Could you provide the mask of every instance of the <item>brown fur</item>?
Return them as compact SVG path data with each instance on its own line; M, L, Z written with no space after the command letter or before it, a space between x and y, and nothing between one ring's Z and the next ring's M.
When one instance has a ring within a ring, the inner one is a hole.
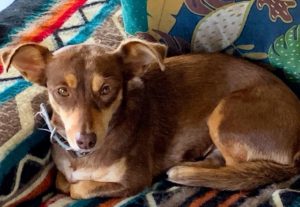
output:
M76 136L81 133L95 133L98 141L87 157L75 158L58 146L53 144L53 158L59 170L66 177L58 176L57 185L64 193L70 191L72 198L87 198L95 196L126 196L137 192L150 185L154 177L168 170L169 181L194 186L203 186L229 190L250 189L266 184L286 179L298 173L300 118L299 100L280 80L262 68L246 61L221 54L192 54L164 59L166 51L165 46L136 40L124 42L115 52L106 53L96 45L80 45L64 48L53 54L40 46L30 44L6 49L1 58L8 70L10 63L27 75L28 79L47 86L51 105L54 111L53 122L62 134L66 134L68 141L74 150L79 150L76 141ZM60 97L57 93L58 87L67 87L69 97ZM23 51L44 58L42 62L26 56ZM76 88L72 87L74 80L64 78L70 73L75 75ZM30 73L26 71L31 59L32 64L38 64ZM102 94L104 85L110 86ZM66 183L70 183L70 188L65 189Z
M300 171L292 165L284 165L267 161L260 160L258 161L254 161L242 162L238 164L230 166L221 167L217 169L200 167L196 165L192 166L179 166L172 168L172 170L168 175L179 180L181 184L184 184L192 186L202 186L219 189L226 190L247 190L255 188L263 184L267 184L284 180L289 178L295 175Z

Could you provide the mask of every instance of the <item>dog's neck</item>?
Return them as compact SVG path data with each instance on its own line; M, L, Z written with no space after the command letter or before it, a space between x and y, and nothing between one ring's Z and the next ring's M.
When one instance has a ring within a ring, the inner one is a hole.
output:
M119 156L128 155L130 151L134 150L141 151L141 153L150 153L151 158L159 160L160 161L155 161L157 167L160 168L161 157L167 152L169 140L173 138L176 129L177 121L177 105L173 102L174 91L166 76L160 71L156 71L148 73L139 80L143 83L141 85L137 82L127 84L127 89L124 93L123 101L118 112L114 116L110 124L111 126L106 138L105 139L106 143L102 145L103 156L111 154L112 157L119 153Z
M167 143L173 138L176 128L177 121L176 117L177 111L177 106L173 103L171 98L174 92L171 85L162 72L156 71L148 74L141 78L142 85L136 82L134 84L129 82L127 85L127 89L124 93L123 101L118 112L114 114L113 118L110 124L110 128L102 148L98 151L101 152L101 158L99 157L99 161L102 158L101 164L113 159L119 159L123 156L128 156L133 151L139 151L144 154L148 153L151 158L152 162L156 163L154 167L159 169L162 168L163 162L162 158L168 150L169 145ZM153 169L154 175L157 169Z

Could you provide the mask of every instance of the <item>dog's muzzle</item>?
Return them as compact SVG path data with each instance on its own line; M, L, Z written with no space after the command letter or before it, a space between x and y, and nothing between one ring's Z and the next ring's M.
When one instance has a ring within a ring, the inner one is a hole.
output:
M41 116L44 120L48 128L40 128L38 129L43 130L49 132L50 132L50 139L51 143L56 144L57 144L62 148L70 153L73 157L78 158L83 157L93 152L90 150L86 150L82 149L77 151L73 150L73 149L68 142L66 138L57 132L56 128L52 126L46 107L44 103L41 103L40 106L40 111L35 114Z

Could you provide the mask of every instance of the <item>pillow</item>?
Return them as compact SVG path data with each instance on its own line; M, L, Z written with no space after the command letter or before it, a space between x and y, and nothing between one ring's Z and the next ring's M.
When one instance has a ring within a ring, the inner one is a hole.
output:
M283 0L279 1L267 0L163 0L165 1L151 0L136 1L132 0L122 0L124 24L126 32L132 35L136 35L149 40L158 40L169 46L169 55L176 55L189 52L212 52L221 51L253 60L271 64L277 70L273 71L283 79L300 95L300 25L300 4L295 0Z

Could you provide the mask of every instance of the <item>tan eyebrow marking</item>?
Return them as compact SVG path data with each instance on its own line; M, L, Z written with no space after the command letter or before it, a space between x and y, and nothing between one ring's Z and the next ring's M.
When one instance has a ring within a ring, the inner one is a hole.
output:
M75 75L71 73L68 74L64 76L66 77L64 77L66 82L70 88L75 88L77 87L77 83L78 83L77 79Z
M93 76L92 85L92 89L94 92L98 92L100 89L104 81L103 77L99 76L101 75L95 74Z

